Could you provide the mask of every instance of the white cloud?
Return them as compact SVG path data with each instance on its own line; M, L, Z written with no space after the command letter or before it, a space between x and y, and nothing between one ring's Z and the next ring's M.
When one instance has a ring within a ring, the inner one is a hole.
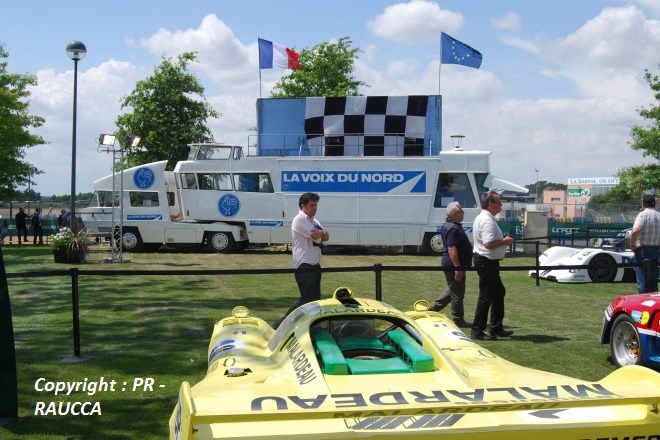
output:
M510 12L505 15L499 18L495 18L491 20L491 24L495 29L506 30L518 30L521 26L521 21L520 17L516 12Z
M452 32L461 28L463 24L463 14L442 9L437 3L425 0L413 0L407 3L399 3L389 6L374 19L367 23L368 29L375 35L387 40L403 44L410 44L422 41L439 41L441 31Z
M257 77L258 58L257 43L243 45L235 36L232 30L213 13L204 17L198 28L174 31L161 29L149 38L142 41L141 45L151 53L158 56L174 57L193 48L197 55L198 64L191 65L191 69L196 69L202 72L216 83L241 80L247 76Z

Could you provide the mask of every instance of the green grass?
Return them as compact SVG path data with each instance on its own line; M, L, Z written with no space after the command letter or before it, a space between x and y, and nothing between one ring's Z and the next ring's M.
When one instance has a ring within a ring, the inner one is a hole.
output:
M80 266L80 308L81 354L92 358L87 362L64 363L62 359L73 355L71 284L69 275L9 279L19 378L19 419L0 428L0 439L95 439L108 440L131 439L160 439L168 437L168 420L176 402L181 381L198 382L206 373L207 347L215 321L229 314L235 305L248 305L252 314L271 322L281 316L299 295L292 274L185 276L176 274L177 270L258 269L287 269L291 267L291 254L283 248L250 251L235 255L171 252L125 255L132 262L123 264L107 264L100 261L111 254L106 248L94 248L86 264ZM510 340L484 341L482 345L503 357L521 365L589 380L598 380L614 370L608 347L598 343L605 308L614 296L636 293L634 284L601 284L563 285L542 281L540 289L525 271L503 272L503 279L507 289L505 326L516 333ZM446 286L441 272L422 270L438 266L439 258L380 251L366 255L343 255L329 250L323 260L324 268L350 267L369 268L380 262L384 267L405 266L413 271L385 271L383 275L383 300L403 310L410 310L416 299L432 300ZM56 265L47 247L4 245L3 254L8 274L47 270L67 270L68 266ZM35 391L35 381L42 377L49 381L115 380L119 384L116 392L99 392L93 396L76 393L68 398ZM375 279L372 271L323 274L323 296L329 296L338 286L348 286L359 296L374 297ZM34 416L36 401L99 401L103 410L101 416ZM89 270L168 270L170 276L91 276L83 273ZM471 322L477 298L477 275L469 271L465 303L467 320ZM130 391L134 378L153 377L156 385L153 392ZM528 266L533 264L533 257L518 255L505 259L504 266ZM119 389L126 382L126 392Z

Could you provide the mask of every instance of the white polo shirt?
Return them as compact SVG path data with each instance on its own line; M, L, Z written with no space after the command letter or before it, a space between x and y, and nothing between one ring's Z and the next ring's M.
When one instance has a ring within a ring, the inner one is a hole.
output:
M314 242L311 237L311 234L314 230L316 225L323 228L321 224L313 217L308 217L303 211L299 211L298 215L292 220L292 243L293 267L298 268L301 264L305 263L313 265L320 264L321 256L321 247L312 245ZM321 243L323 239L319 239L316 243Z
M495 218L488 210L482 210L473 223L473 229L474 253L493 260L500 260L504 259L506 252L506 246L501 246L494 249L487 249L484 244L504 238L503 234L497 223Z

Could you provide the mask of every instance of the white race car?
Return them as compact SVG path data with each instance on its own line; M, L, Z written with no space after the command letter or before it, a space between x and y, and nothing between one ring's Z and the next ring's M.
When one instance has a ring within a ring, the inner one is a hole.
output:
M635 281L634 267L605 267L609 265L634 263L634 253L630 250L611 248L574 248L559 246L555 246L548 249L539 256L539 266L558 266L558 269L541 269L540 278L565 283L610 282ZM560 269L559 266L579 266L585 266L585 269ZM532 270L528 273L532 277L536 277L536 271Z

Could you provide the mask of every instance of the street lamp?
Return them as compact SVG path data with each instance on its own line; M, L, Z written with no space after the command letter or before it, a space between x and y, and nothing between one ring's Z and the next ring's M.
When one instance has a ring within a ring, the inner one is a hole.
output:
M541 171L538 169L534 169L534 170L536 173L536 191L537 203L539 200L539 193L538 188L539 190L539 180L538 173Z
M73 114L72 137L72 154L71 187L70 225L72 231L76 234L78 228L75 212L75 194L76 172L76 131L77 109L77 71L78 61L84 58L87 52L86 46L81 41L73 40L66 47L66 52L68 57L74 60L74 77L73 100Z

